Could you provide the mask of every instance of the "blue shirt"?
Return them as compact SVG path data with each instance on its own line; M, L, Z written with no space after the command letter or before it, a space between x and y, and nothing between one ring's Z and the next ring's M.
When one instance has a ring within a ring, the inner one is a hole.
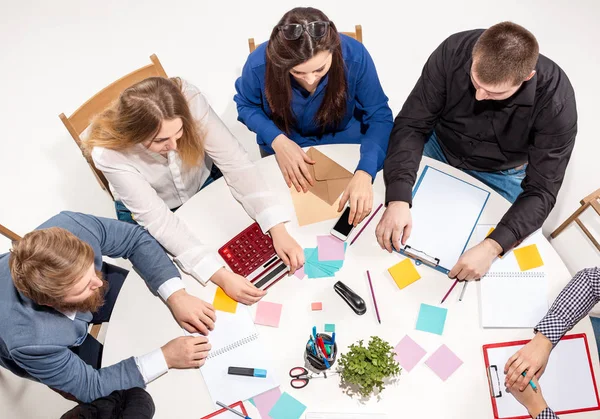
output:
M340 34L342 53L346 68L347 98L347 110L342 122L336 130L326 129L324 133L316 123L315 118L324 97L329 75L322 78L315 92L311 95L290 76L292 87L292 108L296 121L288 137L302 147L340 143L360 143L360 160L356 170L362 170L370 174L374 179L377 171L381 169L387 150L389 137L393 124L392 112L388 105L388 100L381 87L373 61L363 44L350 37ZM277 127L270 117L272 113L266 99L265 88L266 48L268 43L264 42L249 57L243 69L241 77L235 83L237 93L234 98L237 104L238 120L246 125L249 129L257 134L257 143L264 149L272 153L271 143L279 134L286 134Z

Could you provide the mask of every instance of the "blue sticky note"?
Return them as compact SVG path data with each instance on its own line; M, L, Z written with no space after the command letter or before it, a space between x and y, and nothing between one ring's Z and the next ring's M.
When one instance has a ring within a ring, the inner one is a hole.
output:
M324 327L325 332L330 333L336 332L335 331L335 324L325 324Z
M306 409L306 406L290 395L286 392L283 392L280 398L269 412L269 416L273 419L299 419L302 415Z
M444 329L447 313L447 309L429 305L422 303L420 309L416 326L416 329L427 332L442 335Z
M248 401L254 406L256 407L256 405L253 398L250 398Z
M314 265L307 263L305 263L304 267L304 271L308 278L323 278L330 277L334 276L334 272L330 272L326 270L321 269L318 267Z

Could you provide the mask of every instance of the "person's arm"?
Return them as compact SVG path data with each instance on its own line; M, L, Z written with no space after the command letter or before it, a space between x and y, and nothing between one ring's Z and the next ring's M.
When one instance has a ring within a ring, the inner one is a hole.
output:
M541 333L551 341L554 346L555 344L584 317L588 315L590 311L600 300L600 269L599 267L585 269L578 272L561 292L556 299L548 312L535 328L536 332Z
M554 412L551 408L547 407L538 415L533 419L559 419L559 418Z
M101 157L96 156L92 153L97 168L102 171L124 204L132 213L137 223L146 229L164 248L167 252L173 255L178 266L185 272L191 275L203 284L207 283L216 272L223 267L223 263L219 258L216 251L203 243L197 237L180 218L173 213L141 173L128 165L120 162L112 162Z
M275 195L269 188L245 150L210 106L203 95L189 84L186 88L186 94L192 95L189 101L192 113L203 129L205 151L213 160L222 173L234 197L244 208L250 217L256 220L265 234L274 226L290 220L291 216L290 211L283 205L279 201Z
M238 119L252 131L267 145L270 146L275 138L284 132L278 128L265 111L266 102L266 98L263 93L260 81L254 71L264 72L265 65L259 67L255 70L252 65L253 61L257 59L258 54L264 54L264 48L260 48L251 54L243 68L242 74L235 82L236 93L233 100L237 103Z
M362 139L360 149L360 159L356 170L362 170L371 175L373 182L378 170L382 168L388 145L389 139L393 124L393 118L391 110L388 105L388 99L384 92L380 83L374 63L366 48L362 47L363 56L358 68L356 94L357 107L363 112L363 122L368 128Z
M64 212L60 214L67 216L81 228L79 236L89 242L94 242L98 244L102 255L114 258L124 258L130 260L141 276L155 295L159 295L166 301L174 292L184 288L180 276L179 272L157 241L146 231L138 226L120 221L78 213Z
M391 133L386 158L384 162L384 178L386 186L386 204L395 201L401 201L412 204L412 188L415 181L427 136L431 133L444 107L446 99L446 79L445 60L451 59L445 40L431 55L425 65L420 77L395 120Z
M72 395L84 403L88 403L98 398L107 396L116 390L121 390L136 387L145 387L144 379L137 367L133 356L116 364L96 370L86 363L66 347L46 346L27 346L11 350L11 356L15 362L35 379L48 386Z
M555 204L557 195L562 184L567 166L574 146L577 129L577 116L575 99L572 94L559 104L551 102L541 111L534 124L535 133L529 148L526 176L522 184L523 191L503 217L489 237L497 242L502 248L506 252L530 234L540 228Z

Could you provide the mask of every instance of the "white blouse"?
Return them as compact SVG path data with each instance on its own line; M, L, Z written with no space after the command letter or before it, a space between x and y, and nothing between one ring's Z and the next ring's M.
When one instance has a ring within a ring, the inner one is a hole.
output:
M234 198L241 203L248 214L256 220L265 233L275 225L290 220L290 214L286 207L278 203L274 194L265 187L265 183L243 147L231 133L209 105L206 99L196 87L183 81L183 92L189 104L192 115L197 122L204 141L205 161L188 171L184 171L177 151L170 151L166 157L150 151L141 144L122 152L96 146L92 151L92 158L97 168L103 172L110 184L110 188L116 200L120 200L131 212L137 223L143 227L172 255L180 268L204 284L224 265L216 251L205 245L170 209L179 207L196 194L209 176L213 161L222 172Z

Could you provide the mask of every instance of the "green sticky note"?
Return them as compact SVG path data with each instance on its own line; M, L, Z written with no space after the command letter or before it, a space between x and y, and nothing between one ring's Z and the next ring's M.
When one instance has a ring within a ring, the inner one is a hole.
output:
M306 406L290 395L286 392L284 392L269 412L269 416L273 419L299 419L303 414L306 409Z
M335 332L335 324L325 324L324 328L325 332L331 333Z
M417 322L416 329L427 332L442 335L443 332L447 314L447 309L429 305L427 304L421 304Z

